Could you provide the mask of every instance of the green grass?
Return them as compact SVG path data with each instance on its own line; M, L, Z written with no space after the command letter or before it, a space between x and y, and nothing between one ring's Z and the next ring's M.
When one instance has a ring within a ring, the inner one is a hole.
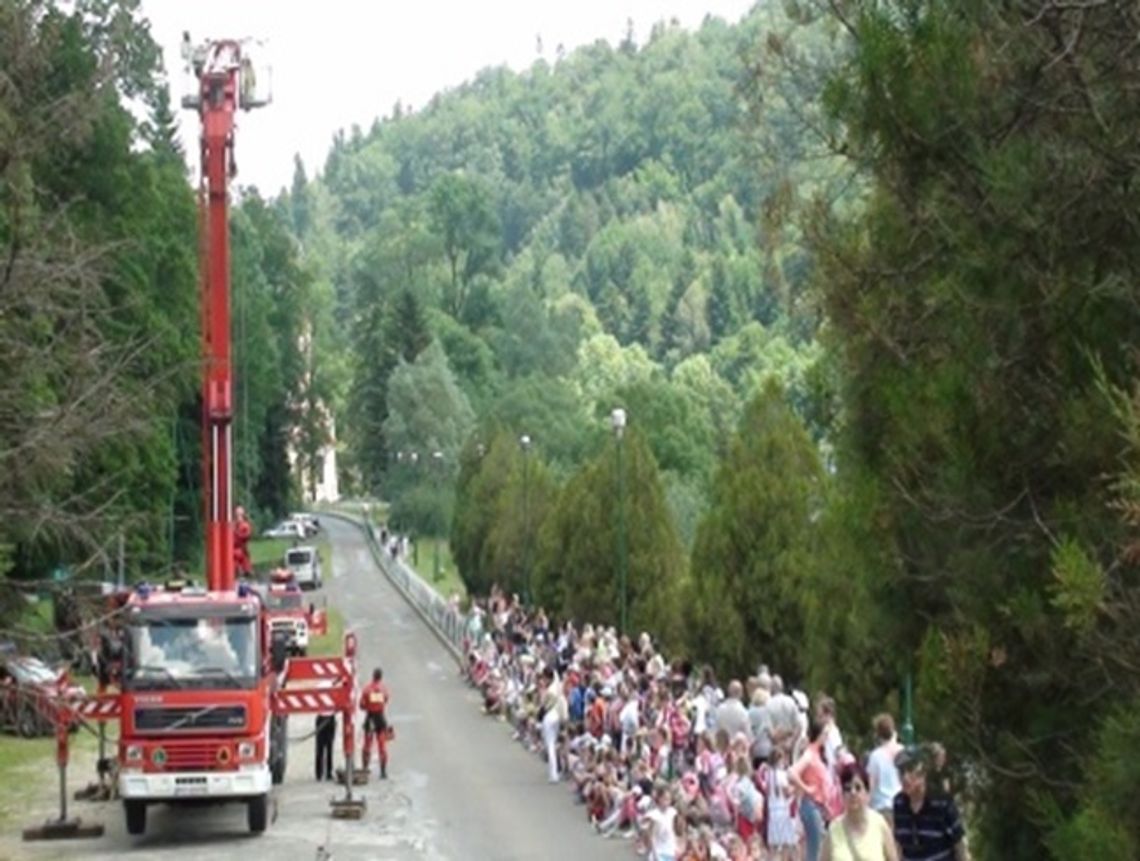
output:
M20 816L31 804L34 797L42 796L46 799L50 790L48 779L57 775L54 766L55 740L49 737L26 739L5 733L0 735L0 827L7 831L9 827L34 825L39 823L20 822Z
M248 545L252 566L255 573L267 571L283 564L285 551L295 543L292 539L282 538L261 538L255 536ZM205 579L205 570L200 566L191 571L190 578L195 581L203 583Z
M343 653L344 620L342 615L337 609L331 607L327 609L327 633L323 636L311 638L308 652L309 656L328 656L339 655Z
M465 587L459 577L457 568L452 560L447 538L424 536L417 539L418 546L418 564L412 565L422 578L433 586L446 599L453 593L457 593L461 599L466 595ZM436 562L435 555L438 551L439 577L436 576Z
M31 633L42 634L54 634L53 602L49 599L37 597L28 603L26 610L22 614L18 623L21 628Z
M281 565L283 562L285 551L294 544L292 540L285 538L259 538L250 542L249 547L251 562L255 570L267 569Z
M283 565L285 552L294 545L315 545L321 558L322 574L327 580L331 575L331 547L327 539L319 534L304 541L294 541L290 539L263 539L251 541L250 550L251 561L255 572L264 572Z
M331 545L327 539L323 537L317 541L318 554L321 560L322 576L326 582L332 577L332 556Z
M55 737L25 739L6 733L0 733L0 828L6 831L15 827L41 824L27 819L29 810L58 803L58 773L55 763ZM71 739L67 779L69 794L95 780L96 736L81 728ZM118 726L108 723L108 751L113 753Z
M359 519L363 519L363 507L365 503L358 501L345 501L329 504L323 504L319 510L337 513ZM390 505L383 502L373 500L368 502L370 519L377 525L386 522Z

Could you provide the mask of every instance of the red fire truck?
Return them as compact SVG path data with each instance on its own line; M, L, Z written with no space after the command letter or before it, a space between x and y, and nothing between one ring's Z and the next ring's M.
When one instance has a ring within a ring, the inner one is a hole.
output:
M235 112L260 104L245 43L224 39L184 50L201 88L183 105L195 108L201 116L201 190L202 312L204 351L203 414L204 489L206 520L206 587L178 584L168 588L139 585L126 597L104 633L98 695L81 699L60 695L57 713L57 745L61 782L61 819L24 832L26 840L83 835L66 815L67 726L76 715L91 721L119 720L117 791L124 804L127 832L143 834L150 804L208 800L245 803L251 832L265 831L269 821L271 787L285 778L287 720L292 713L342 712L347 798L334 803L333 814L356 817L363 802L352 797L353 769L354 637L347 634L342 658L287 658L283 639L273 639L267 606L248 583L235 583L234 504L232 496L232 419L234 414L230 330L228 184L234 174L233 137Z
M284 759L279 719L273 720L272 702L275 674L264 645L268 637L259 600L252 590L220 591L186 588L176 591L152 591L144 585L131 597L125 615L124 661L120 687L119 793L124 803L128 833L144 833L148 803L189 798L231 798L247 802L249 828L257 833L267 827L271 784Z
M289 655L305 656L311 637L321 636L327 633L327 615L324 609L311 605L306 607L304 594L289 569L279 568L270 573L270 581L263 595L263 600L269 620L269 627L272 637L285 639Z

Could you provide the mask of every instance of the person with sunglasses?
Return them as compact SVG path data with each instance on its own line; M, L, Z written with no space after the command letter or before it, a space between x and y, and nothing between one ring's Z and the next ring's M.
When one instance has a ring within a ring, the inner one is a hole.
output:
M857 762L850 762L842 766L839 772L839 782L842 789L844 804L844 812L829 823L820 861L898 861L898 852L891 830L883 816L869 807L869 779L863 766Z

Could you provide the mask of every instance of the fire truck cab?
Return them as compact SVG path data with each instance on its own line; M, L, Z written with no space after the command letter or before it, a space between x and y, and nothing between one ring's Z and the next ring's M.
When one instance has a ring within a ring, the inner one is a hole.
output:
M195 799L245 801L250 831L263 832L268 824L269 794L276 766L283 772L284 735L270 711L270 692L277 683L260 598L244 585L232 592L209 592L191 587L157 590L143 584L129 599L122 626L123 647L118 790L124 804L128 833L143 834L148 804Z

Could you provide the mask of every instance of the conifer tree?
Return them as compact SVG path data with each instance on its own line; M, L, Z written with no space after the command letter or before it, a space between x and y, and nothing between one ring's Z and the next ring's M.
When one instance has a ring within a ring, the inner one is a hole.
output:
M535 588L538 601L564 618L619 626L622 601L621 576L624 537L629 632L649 631L665 642L679 647L679 599L686 568L684 550L671 515L657 466L644 436L635 428L627 428L623 440L609 440L601 452L573 475L561 491L555 509L544 522L538 544Z
M879 646L916 673L919 728L967 762L977 797L972 825L983 858L1137 857L1136 783L1115 785L1134 804L1116 825L1100 803L1083 812L1088 822L1049 845L1081 794L1093 802L1109 778L1089 751L1125 753L1115 722L1136 704L1140 671L1119 666L1120 645L1095 647L1093 633L1140 624L1136 602L1107 600L1137 578L1136 558L1122 551L1124 532L1111 479L1122 472L1129 431L1104 391L1134 387L1140 315L1134 286L1140 279L1136 141L1140 133L1140 68L1134 61L1137 14L1133 3L1041 4L1030 10L1016 4L922 0L905 4L832 4L852 38L851 53L828 85L827 104L842 127L841 142L872 186L865 205L811 225L824 304L845 379L841 477L869 484L873 508L850 512L850 530L881 542L882 569L853 572L880 585L896 622Z
M714 481L708 510L698 529L690 569L700 574L692 579L688 608L693 648L723 673L752 673L761 659L793 679L801 674L804 631L801 595L814 561L815 524L823 502L823 476L818 454L804 427L785 403L782 392L773 383L760 392L746 408L737 433Z

